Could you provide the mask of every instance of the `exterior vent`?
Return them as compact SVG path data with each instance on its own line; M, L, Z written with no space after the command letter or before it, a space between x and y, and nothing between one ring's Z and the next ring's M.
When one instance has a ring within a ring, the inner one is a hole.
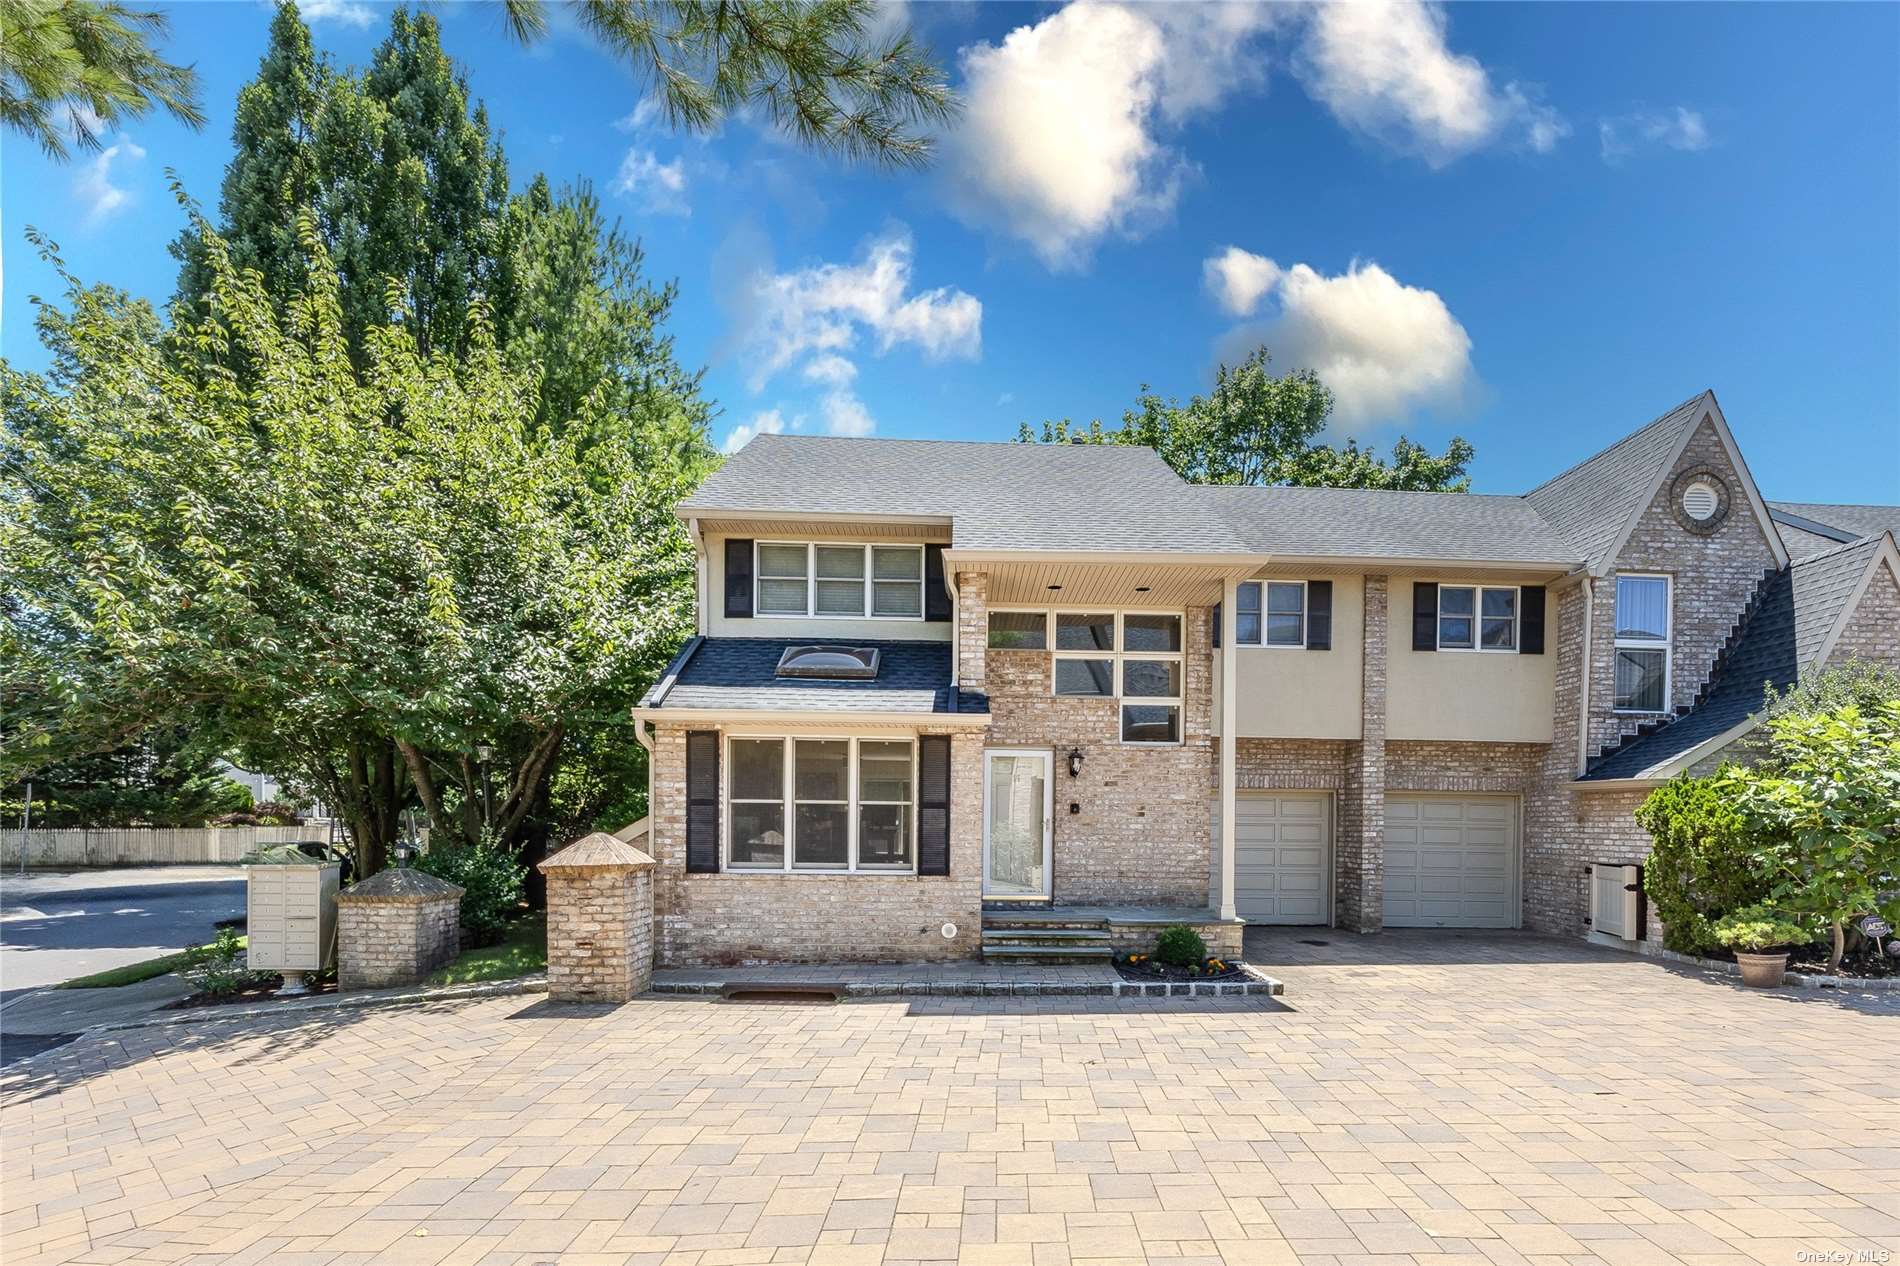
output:
M857 648L835 645L809 645L786 647L777 666L776 675L781 678L809 678L839 680L871 680L877 677L880 654L877 648Z
M1720 498L1715 488L1708 482L1699 480L1690 484L1682 493L1682 507L1685 514L1694 521L1703 522L1711 518L1719 508Z
M1588 868L1590 888L1590 919L1592 931L1627 941L1643 940L1646 919L1641 881L1641 865L1598 863Z

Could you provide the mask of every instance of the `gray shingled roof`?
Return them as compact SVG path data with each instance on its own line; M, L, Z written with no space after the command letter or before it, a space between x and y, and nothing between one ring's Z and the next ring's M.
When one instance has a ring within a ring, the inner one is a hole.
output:
M777 512L904 515L951 518L954 548L969 550L1086 551L1210 554L1247 552L1224 519L1150 449L1115 445L1057 445L773 435L761 435L730 457L680 509L682 513Z
M1775 575L1703 702L1688 714L1607 755L1591 766L1582 781L1638 777L1739 725L1761 709L1768 684L1782 691L1796 683L1802 670L1815 662L1825 639L1883 541L1881 537L1872 537L1797 561Z
M1900 506L1870 505L1842 505L1815 503L1769 502L1770 512L1791 552L1798 557L1832 550L1845 540L1856 540L1888 530L1900 537Z
M1256 552L1298 556L1380 557L1461 561L1516 562L1570 566L1583 562L1580 552L1556 532L1525 499L1513 496L1320 488L1225 486L1199 490L1220 508L1243 541Z
M775 670L786 648L812 644L814 639L806 638L707 638L691 641L660 678L677 678L656 709L712 709L732 711L794 711L916 713L987 713L988 699L978 692L951 689L951 644L946 641L893 640L852 640L849 645L880 650L878 677L872 680L839 680L779 678ZM658 685L641 700L641 708L654 708Z
M1523 498L1594 568L1600 566L1633 515L1654 496L1671 456L1682 443L1685 431L1694 427L1713 404L1713 393L1706 391L1662 415L1620 441L1533 489Z

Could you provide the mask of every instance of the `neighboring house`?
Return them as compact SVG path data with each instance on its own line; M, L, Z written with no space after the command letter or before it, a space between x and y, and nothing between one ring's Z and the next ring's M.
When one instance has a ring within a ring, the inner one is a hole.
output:
M1681 769L1704 769L1747 730L1764 688L1851 654L1900 664L1900 507L1771 506L1762 499L1712 394L1704 393L1522 497L1188 485L1146 448L757 436L678 509L699 551L697 631L635 713L654 757L646 843L657 860L657 949L662 962L929 958L976 954L985 910L1010 904L1190 906L1216 918L1350 928L1438 926L1587 932L1587 864L1643 860L1649 844L1630 814L1647 789Z

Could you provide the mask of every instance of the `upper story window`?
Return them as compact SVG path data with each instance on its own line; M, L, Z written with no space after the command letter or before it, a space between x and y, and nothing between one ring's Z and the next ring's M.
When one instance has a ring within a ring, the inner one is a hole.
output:
M1304 581L1243 582L1236 589L1236 642L1241 645L1304 648L1307 642L1308 588Z
M1051 693L1060 697L1118 699L1118 731L1124 744L1177 744L1181 742L1184 689L1184 617L1180 612L992 610L989 615L988 646L999 649L1050 650Z
M1438 649L1443 650L1465 650L1515 652L1518 645L1518 588L1506 587L1441 584L1438 588Z
M755 612L760 616L921 620L924 614L924 547L916 545L892 545L760 542L756 546Z
M1618 575L1616 582L1615 610L1614 707L1618 711L1661 712L1668 711L1670 663L1671 579L1665 575Z

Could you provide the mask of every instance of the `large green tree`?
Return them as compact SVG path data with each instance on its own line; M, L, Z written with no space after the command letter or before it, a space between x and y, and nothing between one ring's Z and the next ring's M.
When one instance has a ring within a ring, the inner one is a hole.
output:
M908 30L884 32L876 0L566 0L564 6L585 30L643 80L672 124L700 132L711 130L737 111L754 110L787 135L812 148L893 165L918 165L929 159L933 127L951 118L957 107L941 70ZM510 29L526 43L546 36L548 0L504 0Z
M89 752L35 771L31 783L31 821L41 827L202 827L210 817L247 808L253 803L249 790L227 776L214 751L207 750L198 736L181 727L157 727L125 746L101 752ZM0 800L10 820L19 821L26 813L27 784L19 782L0 790Z
M201 127L205 119L197 100L197 78L192 68L169 63L151 47L168 32L162 11L133 8L116 0L0 0L0 122L39 145L50 157L63 161L71 156L70 142L90 151L102 148L101 131L160 107L191 128Z
M552 429L536 422L539 374L503 356L477 304L465 353L424 352L410 320L370 329L359 357L350 348L341 284L311 213L299 219L307 287L284 306L256 274L237 270L221 237L197 224L212 303L167 329L145 303L70 279L65 307L43 305L39 322L55 366L45 377L0 365L0 551L11 564L0 577L0 701L6 708L0 778L76 753L116 747L161 724L217 735L249 765L291 773L348 819L362 874L382 866L404 805L419 798L442 839L527 839L571 729L625 714L689 626L693 553L669 510L700 474L656 455L632 430L600 426L583 403L579 426Z
M1350 439L1341 447L1316 442L1333 408L1332 393L1312 370L1299 368L1278 376L1270 371L1270 352L1261 346L1239 364L1218 366L1215 386L1208 394L1191 396L1185 403L1160 397L1143 386L1133 409L1125 410L1120 427L1104 427L1098 419L1082 427L1067 420L1045 422L1038 433L1025 424L1017 435L1021 442L1129 444L1151 447L1187 481L1206 484L1271 484L1461 492L1469 489L1468 465L1475 453L1469 442L1454 436L1442 454L1435 454L1401 435L1388 459Z

